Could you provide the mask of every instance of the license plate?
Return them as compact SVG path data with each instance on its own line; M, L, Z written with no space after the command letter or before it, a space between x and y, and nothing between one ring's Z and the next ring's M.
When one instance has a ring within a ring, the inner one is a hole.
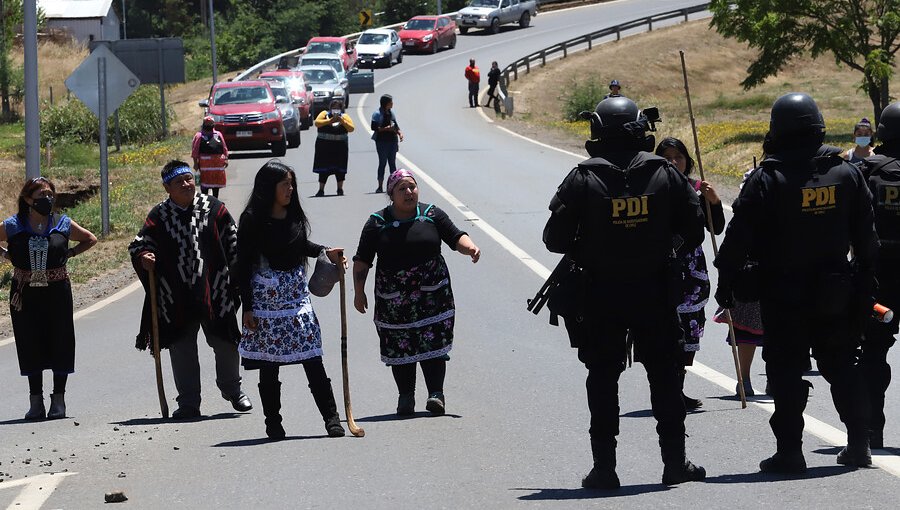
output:
M464 21L463 19L462 24L467 25L475 25L476 23L475 21L465 20Z
M404 44L407 46L414 46L415 42L413 41L406 41Z
M252 131L236 131L236 136L239 137L250 137L254 134L253 133Z

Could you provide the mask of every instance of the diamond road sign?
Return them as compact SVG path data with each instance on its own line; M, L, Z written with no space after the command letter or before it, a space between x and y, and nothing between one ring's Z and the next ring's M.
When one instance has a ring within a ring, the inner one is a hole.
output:
M114 55L107 46L102 45L95 48L91 53L72 73L65 81L66 87L78 97L96 116L100 117L99 98L99 69L98 64L101 58L106 60L107 112L113 112L135 91L140 84L140 80Z

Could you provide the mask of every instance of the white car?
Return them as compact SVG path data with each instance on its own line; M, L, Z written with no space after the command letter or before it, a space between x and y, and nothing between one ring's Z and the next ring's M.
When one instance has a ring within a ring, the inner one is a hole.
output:
M360 68L367 67L374 67L379 64L389 68L395 60L398 64L402 62L402 44L398 34L395 30L389 29L370 29L362 33L356 43L356 49L358 58L357 64Z
M301 56L298 67L305 67L317 65L329 65L335 69L335 71L338 75L339 80L346 78L346 71L343 66L343 62L340 56L335 54L313 53L308 53Z

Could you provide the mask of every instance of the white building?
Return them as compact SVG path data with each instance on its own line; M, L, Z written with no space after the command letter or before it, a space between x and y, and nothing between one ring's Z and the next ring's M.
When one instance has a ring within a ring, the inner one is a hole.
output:
M47 28L62 29L68 31L74 38L85 45L92 40L120 40L120 21L112 7L113 0L37 0L38 7L43 10Z

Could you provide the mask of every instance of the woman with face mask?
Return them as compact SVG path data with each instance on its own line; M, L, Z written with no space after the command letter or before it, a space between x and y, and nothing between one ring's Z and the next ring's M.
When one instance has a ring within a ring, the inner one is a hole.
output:
M853 134L855 143L854 147L843 153L843 157L850 162L859 166L865 159L874 155L873 149L874 145L873 132L871 123L867 118L863 118L860 122L855 125Z
M46 178L40 177L26 181L18 200L18 213L6 219L0 227L0 241L7 241L8 250L2 250L2 256L10 261L14 267L10 297L10 310L21 376L28 377L30 392L30 408L25 416L26 420L56 419L66 417L65 392L68 375L74 372L75 344L72 291L66 267L68 259L84 252L97 243L96 237L64 214L52 212L56 196L54 184ZM49 412L44 407L42 374L44 370L53 370L53 390ZM77 242L75 246L69 248L69 241ZM52 311L52 320L48 320L48 311Z
M313 165L313 172L318 174L319 189L315 197L323 197L325 185L330 175L335 175L337 183L337 195L342 197L345 178L347 172L349 147L348 134L353 132L355 128L350 116L343 112L343 98L335 97L330 104L330 108L319 113L314 122L318 132L315 147L315 153Z

